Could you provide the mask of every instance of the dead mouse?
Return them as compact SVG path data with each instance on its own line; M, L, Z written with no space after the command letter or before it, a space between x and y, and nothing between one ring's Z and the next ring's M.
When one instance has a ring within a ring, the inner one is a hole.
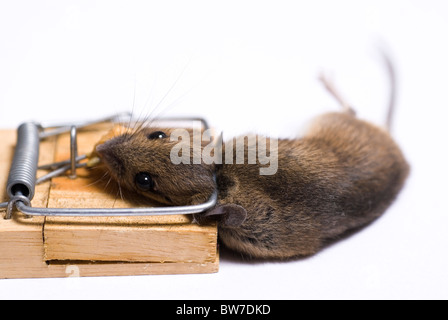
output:
M195 216L196 221L201 224L218 220L219 238L224 245L248 257L283 259L314 254L330 239L338 238L347 231L364 226L379 217L392 203L402 188L409 172L409 166L400 149L386 130L363 120L357 119L353 111L337 93L329 82L323 79L327 88L344 106L344 111L325 114L317 117L303 137L295 139L267 140L271 156L275 154L278 165L275 174L260 175L260 169L267 166L259 161L249 164L248 153L256 144L246 141L244 164L231 163L213 164L173 164L169 155L176 142L170 140L171 129L162 131L147 126L132 133L125 133L108 140L95 149L111 174L121 186L162 203L173 205L183 205L198 204L207 201L217 187L218 193L218 203L213 209ZM227 142L222 149L222 154L236 148L236 143ZM232 154L236 157L236 149Z

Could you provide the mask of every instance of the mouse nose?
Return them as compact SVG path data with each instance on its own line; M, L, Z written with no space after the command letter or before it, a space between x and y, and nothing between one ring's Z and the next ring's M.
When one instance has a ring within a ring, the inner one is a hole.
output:
M121 172L124 172L124 166L123 159L117 155L115 146L111 145L107 142L102 144L101 144L96 147L96 152L98 153L99 157L103 163L117 174L121 174Z
M96 147L96 152L101 155L102 155L106 152L107 148L104 143L102 144L101 144L97 146Z
M114 149L113 151L113 146L110 146L108 142L96 146L96 151L101 159L105 160L106 162L109 161L110 161L115 158Z

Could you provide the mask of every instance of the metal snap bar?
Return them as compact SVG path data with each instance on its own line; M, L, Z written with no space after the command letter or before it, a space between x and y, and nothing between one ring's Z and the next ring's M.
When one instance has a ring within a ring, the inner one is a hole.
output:
M214 207L217 201L217 192L215 191L207 202L197 205L183 206L140 208L114 208L110 209L96 208L38 208L32 207L18 200L16 204L17 209L23 213L30 216L55 216L78 217L99 217L122 216L153 216L168 215L193 214L203 212Z

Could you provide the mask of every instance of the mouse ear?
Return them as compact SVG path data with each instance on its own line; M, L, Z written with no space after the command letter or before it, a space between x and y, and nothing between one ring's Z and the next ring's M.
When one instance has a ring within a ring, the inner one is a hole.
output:
M198 214L195 215L195 219L201 224L208 221L217 221L222 225L232 227L237 227L241 225L246 219L247 215L247 211L242 206L234 204L228 204L224 205L220 205L204 213Z

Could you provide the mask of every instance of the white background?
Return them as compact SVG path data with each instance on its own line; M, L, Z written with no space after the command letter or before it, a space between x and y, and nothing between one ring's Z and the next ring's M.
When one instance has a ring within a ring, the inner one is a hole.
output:
M245 262L223 253L218 274L21 280L0 280L0 299L14 298L197 299L367 299L413 299L448 298L448 212L446 203L448 115L448 3L441 0L407 1L281 1L14 1L0 0L0 127L15 128L19 123L30 120L45 122L91 119L123 111L133 111L136 116L165 115L201 115L227 136L251 131L289 137L296 135L313 116L339 107L316 80L321 70L329 73L361 117L380 124L384 122L388 92L387 77L379 53L381 47L393 56L399 75L399 97L393 133L412 165L412 174L398 200L384 216L366 229L326 249L310 258L289 262Z

